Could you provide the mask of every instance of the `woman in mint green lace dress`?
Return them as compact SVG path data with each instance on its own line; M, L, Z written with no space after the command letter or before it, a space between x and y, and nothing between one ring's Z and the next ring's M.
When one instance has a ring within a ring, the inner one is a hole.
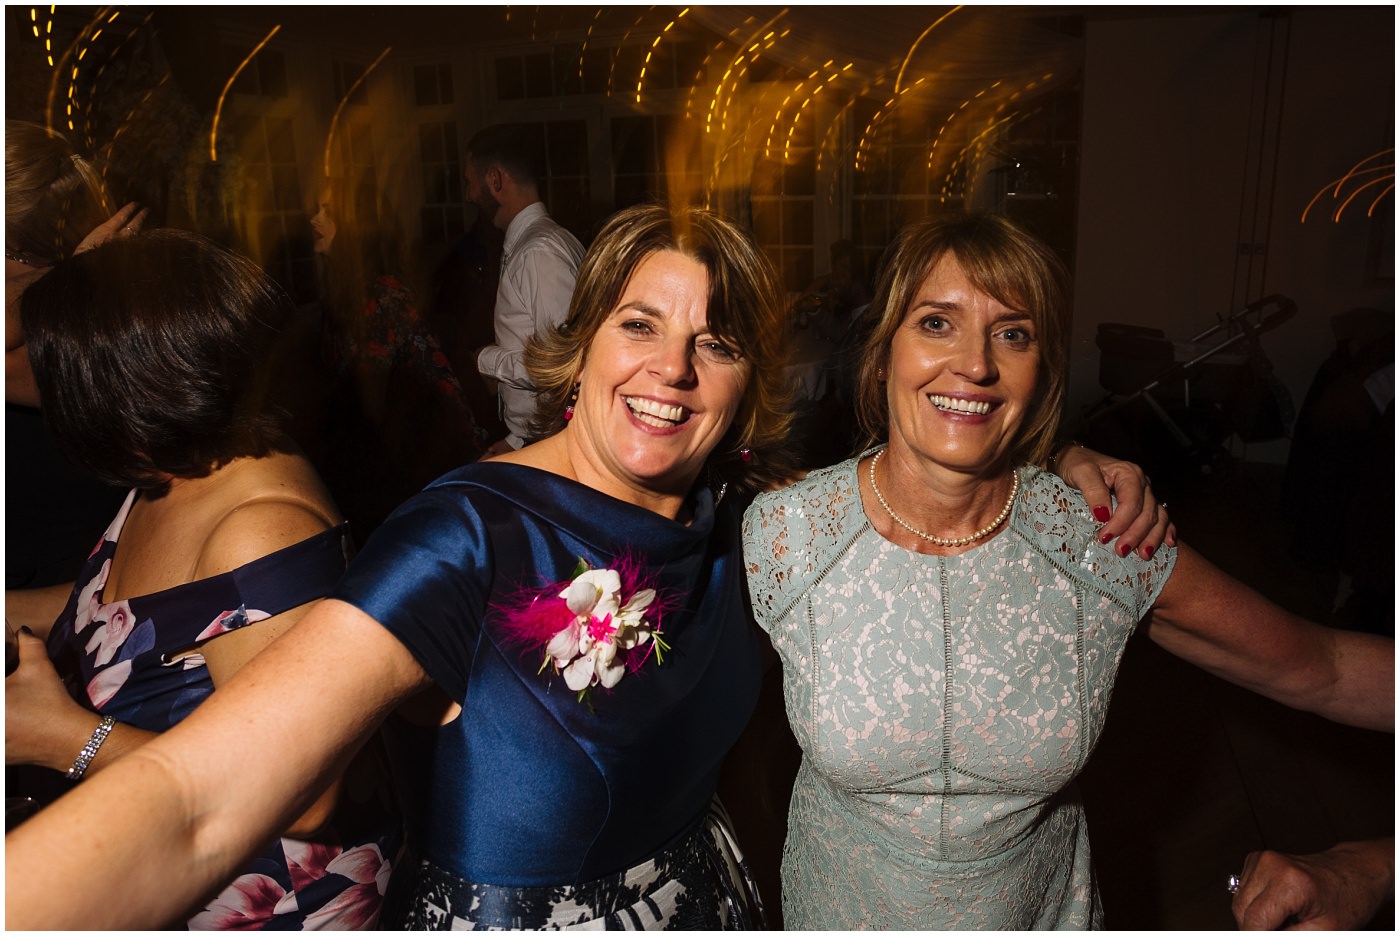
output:
M791 803L782 871L784 925L806 929L1091 928L1103 923L1091 871L1084 815L1073 783L1099 737L1124 643L1140 623L1162 646L1214 673L1285 703L1353 724L1391 729L1393 699L1393 641L1328 630L1291 616L1217 570L1186 546L1111 548L1080 494L1036 467L1052 446L1064 392L1069 330L1061 264L1048 249L1004 219L981 217L923 223L902 233L869 314L879 316L862 359L857 405L864 430L887 444L758 499L745 517L745 552L754 611L782 659L787 716L804 753Z

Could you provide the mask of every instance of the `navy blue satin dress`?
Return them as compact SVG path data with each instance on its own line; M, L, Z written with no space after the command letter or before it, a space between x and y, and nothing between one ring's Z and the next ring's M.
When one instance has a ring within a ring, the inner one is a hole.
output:
M397 729L409 752L401 758L417 819L410 827L410 848L419 856L469 882L537 887L590 881L647 860L695 829L705 817L724 758L754 710L761 678L759 643L748 612L738 528L743 505L727 499L717 509L709 489L698 489L689 506L694 520L685 526L560 477L523 466L487 462L466 466L443 477L400 507L367 542L332 596L356 605L399 637L439 687L463 706L461 716L442 728ZM613 567L626 555L640 561L653 586L676 601L662 626L671 651L606 690L596 686L587 706L549 668L541 673L542 651L512 644L501 616L524 595L557 595L549 587L571 579L581 558L592 568Z

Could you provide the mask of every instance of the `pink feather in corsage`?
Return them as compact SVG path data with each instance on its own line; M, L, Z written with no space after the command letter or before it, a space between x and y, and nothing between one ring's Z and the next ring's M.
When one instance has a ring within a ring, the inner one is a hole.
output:
M505 628L513 642L544 649L540 672L551 666L583 702L593 687L613 688L628 671L637 672L654 652L658 665L670 647L663 639L659 621L666 609L653 588L646 587L640 564L624 557L615 568L592 569L581 558L571 581L552 585L531 601L505 614Z

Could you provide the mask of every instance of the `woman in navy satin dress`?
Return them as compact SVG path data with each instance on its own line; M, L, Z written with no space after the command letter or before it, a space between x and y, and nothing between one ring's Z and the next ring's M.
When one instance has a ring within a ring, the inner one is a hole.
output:
M32 866L48 877L75 855L103 853L103 866L124 866L120 892L91 877L41 914L45 926L143 926L168 917L222 878L307 803L388 713L401 706L400 762L416 818L409 832L414 873L392 884L403 924L418 927L558 927L592 922L615 928L762 927L761 908L712 799L721 763L751 715L761 679L758 638L746 610L737 525L749 493L789 476L787 395L781 364L781 311L772 269L746 234L710 212L644 206L620 212L600 233L582 268L567 323L532 347L530 362L542 395L541 441L509 456L452 471L403 505L369 541L338 588L287 636L279 653L261 655L190 718L16 831L8 847L38 843ZM11 900L8 921L18 926L25 912ZM161 885L143 894L138 880L148 875Z

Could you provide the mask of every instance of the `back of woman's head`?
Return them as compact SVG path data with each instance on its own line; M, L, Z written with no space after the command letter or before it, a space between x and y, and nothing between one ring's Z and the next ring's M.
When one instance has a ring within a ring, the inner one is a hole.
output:
M707 323L715 335L739 349L753 370L734 424L709 459L711 479L753 491L789 479L795 463L788 441L792 419L792 391L784 373L783 313L773 267L749 236L733 223L708 210L693 208L674 210L659 204L642 204L619 211L607 221L582 261L566 322L559 328L533 339L526 351L526 364L539 391L535 430L545 435L562 429L565 404L593 339L617 305L633 273L648 256L663 250L674 250L699 262L708 273Z
M6 249L14 258L35 265L47 265L70 256L78 243L110 214L96 173L86 161L76 154L64 137L39 125L7 119L5 136L6 156Z
M1009 219L993 214L970 214L947 218L934 218L910 224L901 231L884 256L875 296L865 316L870 320L855 385L856 415L869 445L888 433L888 409L883 374L888 364L891 344L924 282L943 258L951 256L974 287L1007 307L1030 315L1039 352L1039 384L1035 400L1026 414L1011 454L1018 461L1040 462L1052 451L1065 393L1069 343L1068 274L1061 260L1047 245Z
M164 493L170 479L202 477L235 457L266 455L280 440L280 420L267 404L269 350L292 310L286 294L252 262L193 233L159 230L118 238L62 262L23 293L21 310L30 359L40 393L42 410L62 450L72 460L106 482Z

